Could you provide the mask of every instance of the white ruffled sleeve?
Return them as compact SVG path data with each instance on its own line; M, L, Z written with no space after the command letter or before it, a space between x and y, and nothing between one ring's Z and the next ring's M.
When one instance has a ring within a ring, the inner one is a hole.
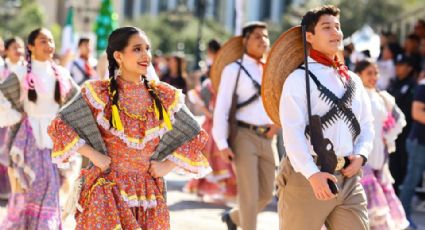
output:
M2 92L0 92L0 127L6 127L11 126L18 123L22 118L22 114L16 110L12 108L12 105L8 99L4 96Z

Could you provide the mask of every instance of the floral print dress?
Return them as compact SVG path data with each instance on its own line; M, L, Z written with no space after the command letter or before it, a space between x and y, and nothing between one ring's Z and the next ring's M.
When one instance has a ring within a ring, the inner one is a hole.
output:
M153 101L143 83L128 83L117 76L119 99L119 114L125 130L121 131L110 127L109 120L111 113L111 103L109 99L109 80L85 82L81 93L91 109L107 149L107 154L111 157L110 172L106 174L101 172L97 167L81 171L85 178L78 204L78 211L76 215L77 229L141 229L145 230L158 229L169 229L169 213L164 194L164 178L153 178L149 173L150 158L159 143L161 136L168 131L164 123L158 120L153 109ZM202 130L198 135L178 148L175 152L166 157L177 165L176 170L197 177L202 177L211 171L207 160L201 152L208 140L208 135ZM52 155L53 161L59 165L68 163L80 147L85 143L74 130L58 117L54 120L49 128L49 133L53 140L54 144ZM180 91L165 83L149 82L156 92L170 116L171 122L174 122L174 114L180 110L184 104L184 96Z

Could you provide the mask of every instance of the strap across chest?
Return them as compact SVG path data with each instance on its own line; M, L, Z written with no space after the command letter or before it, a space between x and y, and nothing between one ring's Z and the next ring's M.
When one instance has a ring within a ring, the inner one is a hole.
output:
M235 63L239 65L241 69L245 72L246 76L251 80L257 92L244 102L237 104L237 109L239 109L253 102L259 98L261 94L261 85L256 81L253 78L246 68L238 61L235 61Z
M310 77L316 85L319 92L319 98L332 107L331 109L321 117L322 125L322 129L326 129L340 119L344 121L347 125L354 141L360 133L361 130L360 125L351 108L352 101L356 87L354 82L351 78L345 83L346 91L340 99L332 92L327 88L321 84L317 77L310 71L308 71ZM309 125L306 128L306 134L309 129ZM299 67L299 68L304 70L304 67Z

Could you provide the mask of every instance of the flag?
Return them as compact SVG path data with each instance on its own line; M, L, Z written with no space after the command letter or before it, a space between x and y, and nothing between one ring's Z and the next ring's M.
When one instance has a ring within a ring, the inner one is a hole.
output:
M61 50L62 55L74 50L75 48L74 30L73 19L73 8L74 7L70 6L67 8L67 12L66 21L62 31Z
M235 12L236 16L235 25L235 35L241 35L242 31L242 27L244 22L244 1L242 0L236 0L235 5Z

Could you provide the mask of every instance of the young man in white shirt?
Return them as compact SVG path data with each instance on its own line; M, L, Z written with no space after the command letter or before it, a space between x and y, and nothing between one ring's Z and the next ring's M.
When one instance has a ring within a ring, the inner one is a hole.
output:
M284 83L280 100L280 121L282 125L285 147L288 157L281 162L281 168L277 180L279 191L279 204L280 228L301 230L314 229L319 229L325 224L330 229L369 229L366 198L363 188L360 183L361 169L367 159L368 154L371 150L374 136L372 123L373 119L370 108L370 103L361 81L357 75L350 71L338 59L338 53L342 44L343 38L339 20L339 9L334 6L323 6L307 12L301 22L306 28L306 40L311 46L308 59L311 106L311 114L321 116L323 136L333 144L334 153L338 159L346 160L347 165L343 169L340 164L335 169L335 174L321 172L316 163L317 156L311 145L306 128L309 124L306 88L305 65L289 74ZM328 184L328 180L334 182L340 190L335 195Z
M235 230L239 226L245 230L256 230L257 215L269 202L272 197L275 164L272 147L272 139L277 131L264 109L260 95L264 58L269 46L269 40L266 24L259 22L252 22L243 27L242 35L245 52L242 58L237 61L242 65L234 62L226 66L222 72L214 114L213 137L225 161L233 160L236 167L237 186L238 192L237 199L239 205L223 215L222 220L226 223L229 230ZM237 104L239 108L236 110L237 133L232 143L228 143L229 131L228 122L234 88L237 81L236 93L238 97ZM237 82L238 71L240 75Z
M78 58L72 61L69 67L69 70L74 80L78 85L82 85L86 80L97 79L96 72L97 60L91 56L92 51L91 44L91 40L88 38L80 38L78 45Z

